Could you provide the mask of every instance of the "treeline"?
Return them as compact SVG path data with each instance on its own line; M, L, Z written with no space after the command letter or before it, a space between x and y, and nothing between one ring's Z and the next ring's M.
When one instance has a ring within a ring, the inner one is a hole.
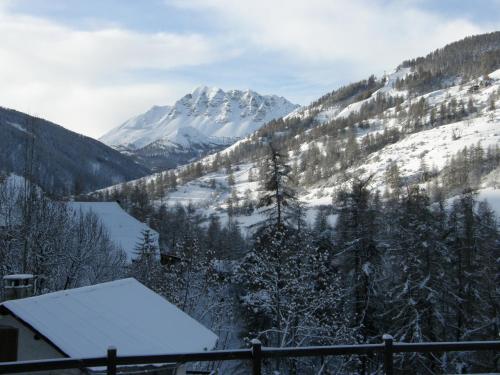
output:
M317 100L311 103L309 107L313 108L318 107L326 108L331 107L337 104L346 104L347 101L352 102L363 100L369 97L377 90L382 87L385 82L383 80L378 82L373 74L368 79L362 80L339 88L323 96Z
M447 209L444 200L432 205L426 193L415 186L402 191L382 203L377 195L371 194L364 182L355 182L349 191L340 193L338 198L339 212L332 252L338 254L337 265L347 291L346 302L350 308L350 320L364 342L378 341L383 332L393 334L397 340L410 342L433 341L454 341L491 339L499 334L497 325L499 302L497 255L500 248L500 240L495 215L486 203L478 203L472 193L464 193ZM400 356L397 362L401 373L416 373L469 372L499 369L494 355L461 354L455 355L436 356L428 355Z
M412 68L413 73L406 78L398 81L397 86L400 89L407 89L413 93L424 93L445 87L447 80L454 79L460 76L464 80L468 80L482 76L500 68L500 31L491 33L468 37L462 40L452 43L425 56L403 62L400 67L408 67Z
M382 334L388 333L403 342L490 340L499 335L498 317L500 299L498 254L500 250L500 236L496 216L485 202L478 202L473 192L464 190L454 201L445 201L442 194L431 199L423 188L403 184L394 169L387 177L389 188L384 197L370 190L370 180L356 180L336 195L334 205L320 208L312 226L305 222L304 209L297 200L293 181L293 169L288 164L286 154L272 150L260 165L261 192L255 206L266 218L244 242L236 223L230 220L226 227L213 215L206 224L193 207L152 209L146 218L162 235L162 246L171 255L163 264L153 256L146 237L138 249L139 258L131 269L132 274L223 335L225 343L241 336L240 345L257 336L265 345L282 347L314 345L380 342ZM396 356L397 373L428 374L499 371L499 364L495 353L410 354ZM381 371L381 360L375 356L325 359L290 359L264 363L267 372L308 374L325 373L350 373L367 374ZM485 165L485 161L497 160L499 154L477 148L463 152L470 164ZM243 372L246 364L239 364Z
M500 235L494 213L485 202L478 202L472 192L465 192L450 205L442 200L432 205L426 192L416 186L394 192L384 201L378 193L370 192L369 181L354 181L350 187L338 194L333 212L337 213L336 225L332 228L327 219L330 208L320 209L312 229L301 224L301 211L289 190L285 190L285 178L273 178L283 184L274 185L275 190L289 193L274 195L282 198L279 204L275 200L265 205L274 214L254 236L252 248L237 269L235 279L238 286L249 337L257 336L268 346L291 346L333 344L352 342L364 343L379 342L383 333L390 333L398 340L407 342L484 340L492 339L498 336L499 286L499 272L497 260L500 248ZM439 356L431 354L401 355L396 360L398 372L426 374L453 372L457 373L498 370L498 359L493 353L483 354L460 353ZM281 373L314 373L318 371L367 374L380 370L381 363L376 357L359 359L303 360L292 360L269 364L270 368ZM280 203L282 221L277 219Z
M500 166L500 145L492 145L484 149L479 142L476 146L465 147L454 155L448 160L441 173L441 180L443 188L445 187L448 194L460 191L464 186L479 187L481 182L481 178L494 170Z

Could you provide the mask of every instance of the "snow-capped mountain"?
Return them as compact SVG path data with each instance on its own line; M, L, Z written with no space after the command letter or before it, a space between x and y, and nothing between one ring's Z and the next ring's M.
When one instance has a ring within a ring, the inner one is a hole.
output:
M176 168L174 185L164 181L173 181L172 172L158 174L140 179L146 183L165 183L165 194L160 197L170 204L195 202L205 214L224 212L228 201L256 201L259 193L259 169L267 152L269 139L277 139L282 152L288 154L289 163L299 187L299 198L310 207L330 204L340 188L348 186L354 179L370 180L370 189L383 193L393 188L388 185L389 172L394 171L401 186L417 185L436 195L451 197L468 188L477 189L480 199L487 199L500 215L500 131L500 60L490 60L493 54L500 56L500 32L470 38L452 44L421 58L404 62L388 75L379 78L373 77L341 87L323 96L308 106L296 109L280 120L263 126L249 136L220 151L188 165ZM258 219L257 212L250 217L241 214L237 221L248 227ZM230 173L233 183L227 183Z
M166 144L173 144L186 147L192 144L227 144L228 140L243 137L253 132L269 121L284 116L299 107L282 97L271 95L261 95L251 90L234 90L224 91L219 88L211 88L202 86L197 88L191 93L186 95L175 103L172 107L166 106L161 107L155 106L145 113L131 119L104 135L100 140L111 146L123 146L131 150L140 149L154 142L160 141Z

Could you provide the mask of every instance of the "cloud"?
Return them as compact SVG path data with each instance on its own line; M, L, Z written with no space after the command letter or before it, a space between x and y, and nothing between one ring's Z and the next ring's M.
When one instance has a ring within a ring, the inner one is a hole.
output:
M179 0L167 3L194 11L211 12L218 22L240 38L242 44L250 45L262 51L270 51L280 53L303 67L304 71L337 63L350 64L354 70L375 72L393 67L404 59L425 54L450 42L472 34L482 33L488 25L479 26L463 18L453 18L423 10L418 8L418 1L319 0L289 0L285 2L274 0L256 0L243 2L228 0Z
M128 118L148 109L153 104L171 104L194 86L207 83L229 88L249 87L259 91L284 95L294 101L305 104L341 84L392 69L404 59L425 54L454 40L493 29L492 25L483 22L479 25L468 19L424 9L422 0L290 0L286 1L270 0L236 1L232 0L170 0L154 9L161 13L157 29L162 29L163 16L167 25L173 25L173 32L145 32L137 25L147 23L149 18L140 12L141 7L137 5L137 17L134 21L135 32L98 8L101 2L95 1L97 21L78 28L69 21L65 22L13 12L17 0L0 0L0 105L32 113L91 136L99 136ZM48 10L43 17L51 16Z
M142 77L144 71L164 71L212 63L233 52L220 49L221 45L199 34L155 33L151 34L141 33L115 27L96 30L78 30L39 18L10 13L4 5L0 10L0 81L2 85L0 92L0 105L30 112L62 124L71 129L93 136L98 136L128 117L148 108L151 104L171 102L183 94L193 83L171 81L161 83Z

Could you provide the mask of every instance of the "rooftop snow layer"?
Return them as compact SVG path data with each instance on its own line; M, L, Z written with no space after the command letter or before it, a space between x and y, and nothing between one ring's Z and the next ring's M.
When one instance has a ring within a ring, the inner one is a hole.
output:
M147 226L146 224L139 221L130 215L120 207L118 203L114 202L69 202L69 207L76 212L82 211L84 213L91 212L95 213L100 220L102 224L107 230L111 240L118 246L121 247L126 254L128 259L130 260L136 257L136 247L143 237L143 231L149 229L158 247L158 233Z
M216 345L217 337L214 333L186 314L165 299L132 278L128 278L87 287L61 291L34 297L4 302L3 306L20 319L34 328L70 357L76 358L104 356L109 346L116 346L119 355L133 355L162 354L210 350Z

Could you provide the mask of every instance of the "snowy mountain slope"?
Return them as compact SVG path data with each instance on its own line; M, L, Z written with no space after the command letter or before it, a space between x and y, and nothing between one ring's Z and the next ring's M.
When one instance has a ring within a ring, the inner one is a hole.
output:
M172 107L168 106L154 106L146 112L130 119L117 128L110 131L100 138L100 141L111 146L128 146L136 140L143 138L145 133L155 131L154 125L171 111ZM152 142L151 138L142 145Z
M494 147L500 145L500 113L499 109L491 110L489 101L492 94L500 92L500 69L488 75L494 80L487 86L481 87L478 91L471 93L471 87L477 86L478 80L425 94L411 99L414 103L423 98L431 109L438 109L443 104L453 99L459 102L471 99L477 108L475 115L467 116L462 120L408 134L400 140L368 155L346 171L347 175L352 175L364 178L372 176L371 185L372 189L383 192L385 188L385 174L387 167L393 163L397 163L402 178L410 183L418 183L422 172L421 168L423 164L429 169L440 173L451 158L466 147L470 148L479 145L485 150L489 147ZM368 120L370 125L369 130L357 130L356 140L361 144L366 137L382 134L385 129L396 129L401 130L404 126L404 121L398 120L394 108L388 110L378 118ZM340 181L338 176L333 176L328 179L321 181L310 187L309 192L302 197L306 202L327 203L338 188ZM479 188L479 193L483 189L499 189L498 182L491 179L483 178L484 182ZM302 150L307 150L314 146L318 146L317 141L302 145ZM408 107L410 100L407 99L402 105L403 109ZM500 102L497 95L496 102Z
M402 179L411 183L420 183L421 168L424 164L439 175L450 159L465 147L474 147L480 144L483 149L500 145L500 110L491 108L491 97L496 96L496 108L500 107L500 95L495 96L500 91L500 70L488 74L491 80L476 79L469 82L424 94L420 96L407 97L400 105L399 113L394 106L365 121L368 127L356 127L355 137L359 145L363 145L367 138L374 137L392 129L401 132L401 138L396 142L390 143L377 150L360 155L358 160L344 172L328 174L312 183L307 181L307 170L299 173L299 197L308 207L309 217L312 218L316 206L332 204L332 200L339 188L348 184L351 175L366 178L372 175L371 188L383 192L386 188L385 175L387 167L393 163L397 163ZM199 162L207 172L198 177L185 177L190 166L178 167L178 185L175 191L170 191L160 198L169 205L182 204L192 204L206 214L218 213L224 220L228 206L228 199L236 197L241 202L249 199L255 202L259 192L259 183L257 179L259 158L248 158L231 164L235 182L231 187L227 182L229 175L225 169L220 167L214 171L212 167L217 158L229 157L237 153L238 149L248 147L256 142L256 134L243 139L218 153L203 158ZM422 99L426 102L426 111L423 117L425 121L429 121L431 111L440 109L442 104L450 103L452 99L458 103L466 103L469 99L474 103L475 112L455 121L441 125L423 127L418 131L404 132L408 119L400 115ZM328 153L327 143L331 140L328 136L322 136L301 143L299 149L289 150L289 161L290 165L303 163L311 149L317 148L325 158ZM498 169L482 179L478 189L480 199L489 198L496 209L500 188L498 178L500 172ZM242 214L236 216L244 229L249 230L261 217L257 210L248 215ZM379 92L402 97L406 93L401 93L390 86L391 78L389 78ZM159 174L141 179L149 183L158 178ZM359 101L349 108L360 108ZM310 134L311 130L306 130L304 134ZM330 126L325 121L322 126ZM343 139L339 144L345 146ZM365 103L370 98L361 100Z
M345 98L331 103L320 100L308 106L298 108L283 118L285 119L298 118L303 119L313 115L315 121L321 124L325 123L337 118L344 118L354 113L358 112L363 105L372 101L380 94L395 97L407 97L408 93L406 90L399 90L395 87L397 81L406 77L411 72L410 68L399 67L383 78L380 84L380 88L370 93L366 99L356 100L356 97ZM362 88L361 91L357 91L356 94L362 93L367 88Z
M103 136L101 141L130 156L140 163L146 165L154 171L174 168L220 150L235 142L240 138L253 132L269 121L284 116L298 107L284 98L273 95L262 95L250 90L243 91L237 90L224 91L218 88L199 87L179 100L172 106L154 107L145 113L131 119Z
M483 58L475 44L464 41L474 52L469 60L469 49L454 48L450 56L465 56L459 65L446 59L446 48L430 53L428 57L403 63L391 73L379 79L374 76L332 91L306 107L298 108L282 118L268 123L250 135L222 150L192 163L179 167L173 172L155 174L139 180L155 186L156 193L151 198L158 203L193 205L206 214L217 213L224 218L229 208L236 212L237 219L250 228L259 217L258 210L247 210L250 201L255 207L260 187L258 175L270 141L289 155L289 162L297 184L299 199L307 205L310 214L318 206L331 204L339 190L350 185L353 179L370 179L370 188L383 194L393 188L388 185L388 168L396 168L399 186L418 185L430 192L440 190L443 195L450 198L469 188L477 189L479 199L489 197L496 209L500 188L500 65L489 60L492 50L487 48L487 57ZM496 33L498 52L500 56L500 33ZM484 61L480 69L476 66L478 61ZM422 64L429 67L429 71L422 70ZM492 66L492 70L485 70L484 66ZM231 177L235 184L227 183ZM433 61L438 54L441 58Z
M176 143L180 131L186 127L197 131L197 143L215 143L222 138L234 138L246 136L270 120L281 117L298 107L282 97L262 95L250 90L243 91L237 90L224 91L218 88L199 87L179 100L171 107L154 107L147 112L128 121L104 135L100 140L105 143L112 146L122 145L132 149L137 149L159 140Z

